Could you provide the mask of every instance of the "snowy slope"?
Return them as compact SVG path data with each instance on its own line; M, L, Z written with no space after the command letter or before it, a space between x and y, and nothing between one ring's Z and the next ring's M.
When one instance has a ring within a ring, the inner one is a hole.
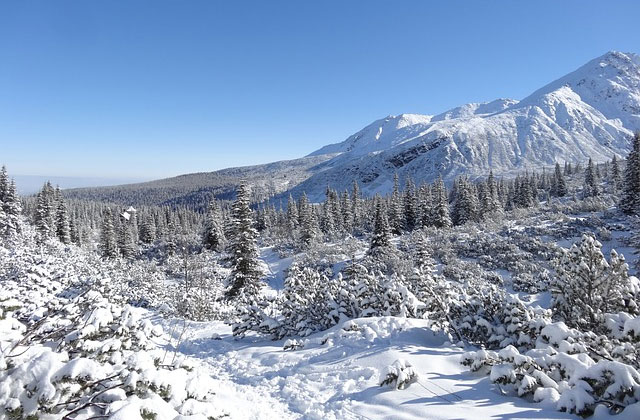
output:
M426 321L390 317L356 319L300 341L304 348L287 352L283 348L284 341L243 340L239 342L231 337L230 328L220 322L190 323L186 337L178 349L181 354L201 359L209 368L212 376L228 383L234 383L239 391L247 390L253 396L262 395L262 399L274 403L275 408L287 407L291 412L285 414L281 411L265 412L258 419L395 419L400 420L439 419L499 418L522 419L531 417L550 419L576 419L577 416L559 412L552 407L530 403L509 395L502 395L500 388L490 382L486 376L469 372L459 362L464 349L445 344L446 336L428 330ZM401 359L409 362L418 374L417 380L402 391L380 385L384 368ZM261 399L252 399L251 404L259 403ZM211 340L212 335L221 340Z
M628 151L630 134L640 128L640 56L628 53L609 52L535 92L521 101L502 99L487 103L464 105L436 116L405 114L378 120L340 143L326 146L311 154L340 153L337 157L319 166L320 171L293 189L296 194L306 191L313 199L321 199L327 184L339 190L349 188L354 179L359 181L365 193L386 192L390 189L392 176L396 172L403 178L410 176L417 182L434 180L440 174L449 179L463 173L478 176L486 175L490 169L497 173L505 174L552 165L556 162L585 162L590 156L596 161L608 161L614 154L623 155Z

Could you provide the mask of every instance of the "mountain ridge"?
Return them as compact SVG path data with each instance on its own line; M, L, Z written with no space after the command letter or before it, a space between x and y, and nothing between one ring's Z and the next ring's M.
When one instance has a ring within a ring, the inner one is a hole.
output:
M629 147L629 140L633 132L640 129L640 55L610 51L562 77L543 86L521 100L502 98L487 102L465 104L435 115L410 114L390 115L375 121L340 142L326 145L293 163L309 159L312 163L292 164L297 174L268 193L269 197L282 198L289 194L299 196L305 191L312 201L322 201L327 186L340 190L350 189L354 180L359 183L364 194L386 193L391 189L393 176L397 173L402 180L411 177L416 183L431 182L440 175L448 181L463 174L473 177L485 176L491 169L497 175L511 175L524 170L533 170L551 166L558 162L583 162L590 158L598 162L627 154ZM246 177L251 182L260 184L260 175L272 179L287 172L285 160L279 167L276 163L216 171L207 174L225 174L225 189L208 188L205 182L201 187L207 190L207 197L227 198L232 196L233 186ZM174 188L173 196L162 203L178 203L196 190L180 191ZM184 179L203 178L203 174L186 174Z

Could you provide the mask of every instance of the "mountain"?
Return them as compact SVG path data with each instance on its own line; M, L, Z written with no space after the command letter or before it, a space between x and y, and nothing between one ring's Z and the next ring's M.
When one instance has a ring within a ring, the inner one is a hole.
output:
M395 172L403 180L410 177L417 183L434 181L440 175L449 181L463 173L472 177L486 176L491 169L496 174L511 176L520 171L549 167L558 162L586 162L590 157L599 162L628 154L632 132L640 129L640 56L630 53L608 52L565 76L541 88L522 100L500 99L485 103L466 104L438 115L405 114L387 117L376 121L339 143L328 145L301 159L207 173L193 174L151 182L118 187L72 190L65 193L70 197L99 199L127 204L187 204L202 207L210 197L231 198L236 185L242 178L254 185L256 201L271 197L278 201L291 193L298 197L304 190L312 201L322 201L327 186L340 190L350 189L355 179L365 194L384 193L390 191Z
M631 132L640 129L640 56L630 53L610 52L589 62L575 71L543 87L522 100L500 99L491 102L467 104L435 116L410 114L389 117L376 121L342 142L323 147L309 156L336 153L340 154L321 165L321 170L290 191L297 195L304 191L314 200L321 200L327 185L340 190L351 188L352 180L358 180L364 193L389 192L394 172L402 179L410 176L416 183L433 181L440 175L449 180L461 174L484 177L491 169L495 173L508 175L520 171L552 166L557 162L584 162L591 157L596 161L607 161L614 155L627 154Z
M148 182L106 187L82 188L63 190L64 196L71 199L104 201L124 205L167 205L178 206L183 205L198 210L204 210L211 198L230 199L234 197L236 188L243 180L252 185L253 201L263 201L300 183L313 174L318 165L336 155L326 155L310 156L293 160L281 161L260 165L224 169L218 171L189 174Z

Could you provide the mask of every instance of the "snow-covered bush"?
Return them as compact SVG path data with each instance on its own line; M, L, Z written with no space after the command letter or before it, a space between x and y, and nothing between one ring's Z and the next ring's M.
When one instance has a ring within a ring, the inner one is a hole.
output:
M389 366L384 369L381 374L382 379L380 386L388 385L397 390L401 390L404 389L412 383L418 380L418 375L409 362L403 359L399 359Z
M583 235L582 239L568 250L563 250L561 256L556 262L556 272L557 276L553 281L551 287L553 298L552 306L555 316L571 325L590 330L602 331L604 324L604 317L606 313L623 311L630 313L638 313L638 298L640 291L640 283L637 278L628 275L628 267L623 256L612 250L610 260L606 260L601 250L602 245L591 235Z

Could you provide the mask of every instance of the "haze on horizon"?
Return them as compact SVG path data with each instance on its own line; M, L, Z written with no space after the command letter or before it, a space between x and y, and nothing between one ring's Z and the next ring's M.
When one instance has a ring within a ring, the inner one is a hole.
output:
M609 50L639 52L640 38L635 20L640 11L638 2L544 1L527 4L505 1L479 2L364 1L311 3L221 2L120 1L108 2L6 2L0 5L0 103L0 163L5 163L13 174L93 178L148 179L301 157L329 143L339 142L374 120L390 114L411 113L436 114L465 103L489 101L501 97L518 99Z

